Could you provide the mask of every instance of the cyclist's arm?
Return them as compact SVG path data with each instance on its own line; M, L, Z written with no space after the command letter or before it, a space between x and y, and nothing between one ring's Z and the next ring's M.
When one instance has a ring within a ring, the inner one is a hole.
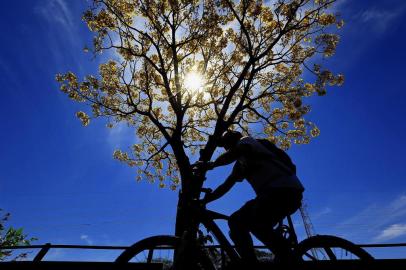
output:
M248 145L246 144L237 144L236 146L230 149L219 156L211 165L212 168L220 166L227 165L235 161L242 155L248 151L250 150Z
M217 187L211 194L206 194L208 195L204 198L206 202L210 202L218 199L228 192L234 185L237 182L241 182L244 178L244 172L242 167L238 162L234 165L232 173L227 177L227 178L224 182L224 183Z
M208 194L207 195L205 198L206 203L217 200L225 194L233 187L237 180L233 175L230 175L225 181L225 182L216 188L212 193Z

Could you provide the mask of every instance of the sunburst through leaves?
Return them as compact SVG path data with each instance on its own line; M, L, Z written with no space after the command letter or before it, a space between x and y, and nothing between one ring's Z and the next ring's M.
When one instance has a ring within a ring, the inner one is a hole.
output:
M192 94L195 93L202 91L205 83L204 84L204 80L203 75L196 71L192 71L188 73L187 73L184 80L184 85L187 91L191 92Z

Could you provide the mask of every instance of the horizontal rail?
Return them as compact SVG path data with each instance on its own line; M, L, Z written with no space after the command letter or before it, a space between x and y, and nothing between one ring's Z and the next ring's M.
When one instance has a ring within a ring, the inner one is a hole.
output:
M362 261L360 260L348 260L326 261L306 261L296 265L292 264L281 264L271 263L265 264L257 268L256 270L287 270L285 269L294 270L380 270L384 269L397 270L402 270L406 269L406 260L402 259L383 259L381 260Z
M50 244L52 245L43 244L45 245L38 245L18 246L8 246L0 247L0 249L33 249L47 247L53 248L80 249L95 249L114 250L121 250L129 248L129 246L108 246L88 245L61 245L55 244L57 245Z
M95 249L116 250L123 250L129 248L129 246L115 246L93 245L62 245L58 244L52 245L54 244L47 245L49 244L45 244L44 245L40 245L18 246L6 246L0 247L0 249L33 249L46 247L55 248L78 249ZM356 244L356 246L358 246L362 248L395 247L406 247L406 243L394 243L390 244ZM216 248L220 248L222 246L218 245L207 245L206 247ZM253 247L257 248L266 248L268 247L261 245L262 246L258 245ZM168 247L169 250L172 247Z
M15 262L0 262L0 268L3 270L68 270L90 270L94 269L101 270L162 270L164 266L160 263L146 264L148 263L125 263L103 262L82 262L60 261L42 261L38 262L20 261Z
M31 262L20 262L23 264L12 264L18 262L1 262L0 265L2 269L17 269L13 267L18 267L18 269L54 269L52 268L67 269L72 266L76 270L85 269L81 267L81 263L89 263L87 262L68 262L70 263L75 263L67 268L64 268L67 262L62 262L65 263L61 266L54 264L59 262L53 262L47 261L43 262L42 260L51 248L76 249L85 249L108 250L125 250L129 248L129 246L108 246L86 245L52 245L48 243L44 245L16 246L5 247L7 246L0 247L0 249L14 250L21 249L41 249ZM391 270L401 269L393 265L402 264L402 270L406 269L406 260L399 259L390 261L384 260L375 260L378 261L387 261L383 267L387 270L390 265ZM394 243L392 244L366 244L356 245L362 248L403 247L406 247L406 243ZM341 266L341 261L339 268L333 268L329 266L316 269L344 269L348 270L353 269L365 269L363 268L351 268L352 266L357 267L357 263L346 266L347 265ZM49 263L37 268L25 268L27 263L35 265L39 263ZM97 268L100 269L115 269L114 266L110 266L106 261L106 265L101 268L97 266ZM219 245L207 245L206 248L216 248L214 249L223 248ZM258 249L268 249L264 246L254 246ZM170 246L165 247L160 247L160 249L174 249ZM130 269L152 269L150 268L143 268L140 266L136 266L141 268L127 268ZM88 265L82 267L88 267L92 268L97 265ZM12 267L10 268L3 268L5 267ZM311 267L308 269L315 269Z
M406 269L406 260L396 259L387 259L383 260L361 261L358 260L330 261L312 261L304 262L295 265L291 264L288 265L284 264L268 263L250 268L253 270L267 270L271 269L276 270L284 270L288 269L297 270L380 270L384 269L397 270L402 270ZM0 266L2 270L55 270L72 270L70 269L81 270L97 269L100 270L163 270L163 264L129 263L95 262L56 262L52 261L36 262L24 262L1 262Z
M377 247L375 248L380 247L406 247L406 243L395 243L391 244L355 244L358 246L362 248L366 248L373 247L371 248Z

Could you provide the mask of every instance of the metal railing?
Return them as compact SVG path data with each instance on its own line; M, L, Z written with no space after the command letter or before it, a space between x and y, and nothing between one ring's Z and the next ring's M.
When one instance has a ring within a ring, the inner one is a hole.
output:
M34 249L41 249L34 258L33 261L40 261L44 258L47 253L51 248L56 249L82 249L105 250L125 250L129 248L129 246L119 246L97 245L69 245L57 244L45 243L47 244L39 245L17 246L6 246L0 247L0 250L11 250ZM406 243L393 243L389 244L358 244L356 245L362 248L381 248L406 247ZM206 247L213 248L221 248L221 245L209 245ZM257 245L258 246L253 246L257 249L269 249L265 246L261 246ZM171 249L173 247L167 247L167 249ZM406 251L405 253L405 259L406 257ZM164 249L166 248L162 247Z
M114 270L122 269L143 270L155 270L162 269L162 264L132 263L120 264L112 262L87 262L65 261L43 261L43 259L50 249L82 249L105 250L126 250L129 246L111 246L89 245L62 245L46 243L42 245L0 247L3 250L12 250L41 249L34 257L32 261L4 262L0 262L0 268L3 270L13 269L14 270L18 269L27 270L39 269L43 270L52 269L62 270L67 269L84 270L91 269ZM378 259L371 262L355 261L351 260L330 262L326 261L308 262L300 266L300 270L312 269L313 270L339 270L366 269L370 270L377 269L403 270L406 269L406 259L401 258L399 259ZM362 248L383 248L406 247L406 243L394 243L390 244L357 244ZM221 249L220 245L208 245L207 248L212 248ZM283 269L283 267L277 265L273 265L273 270ZM254 246L258 249L268 249L264 246ZM161 249L173 249L173 247L161 247Z

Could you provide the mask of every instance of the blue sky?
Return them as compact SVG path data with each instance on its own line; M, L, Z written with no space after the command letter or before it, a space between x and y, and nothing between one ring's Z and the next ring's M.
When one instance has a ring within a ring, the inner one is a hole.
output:
M104 121L94 121L84 129L74 115L81 107L71 101L59 91L54 79L56 73L72 70L82 76L96 71L98 65L105 57L93 59L91 55L83 53L82 47L91 43L91 34L81 20L81 15L87 4L81 1L54 0L10 1L3 5L0 20L2 31L0 38L0 89L3 103L0 109L1 124L0 141L0 208L12 213L11 225L24 228L27 233L40 239L36 243L71 244L128 245L153 234L173 234L177 193L144 182L136 183L134 170L112 159L112 152L117 148L124 148L136 139L134 132L125 128L107 129ZM343 87L331 89L326 96L312 100L311 120L319 125L322 134L309 145L293 147L289 152L297 165L299 175L306 187L305 195L309 213L317 233L338 235L358 243L381 243L406 242L406 169L404 155L406 148L405 136L406 96L404 83L406 54L406 4L401 0L377 1L342 1L336 7L346 22L336 55L325 63L334 70L345 74L346 81ZM233 189L229 194L209 207L230 214L254 195L244 182ZM51 253L48 259L71 259L111 260L116 253L89 252L71 253L59 250ZM229 168L222 168L210 173L208 185L215 186L226 176ZM379 257L402 257L405 249L377 250L369 251Z

